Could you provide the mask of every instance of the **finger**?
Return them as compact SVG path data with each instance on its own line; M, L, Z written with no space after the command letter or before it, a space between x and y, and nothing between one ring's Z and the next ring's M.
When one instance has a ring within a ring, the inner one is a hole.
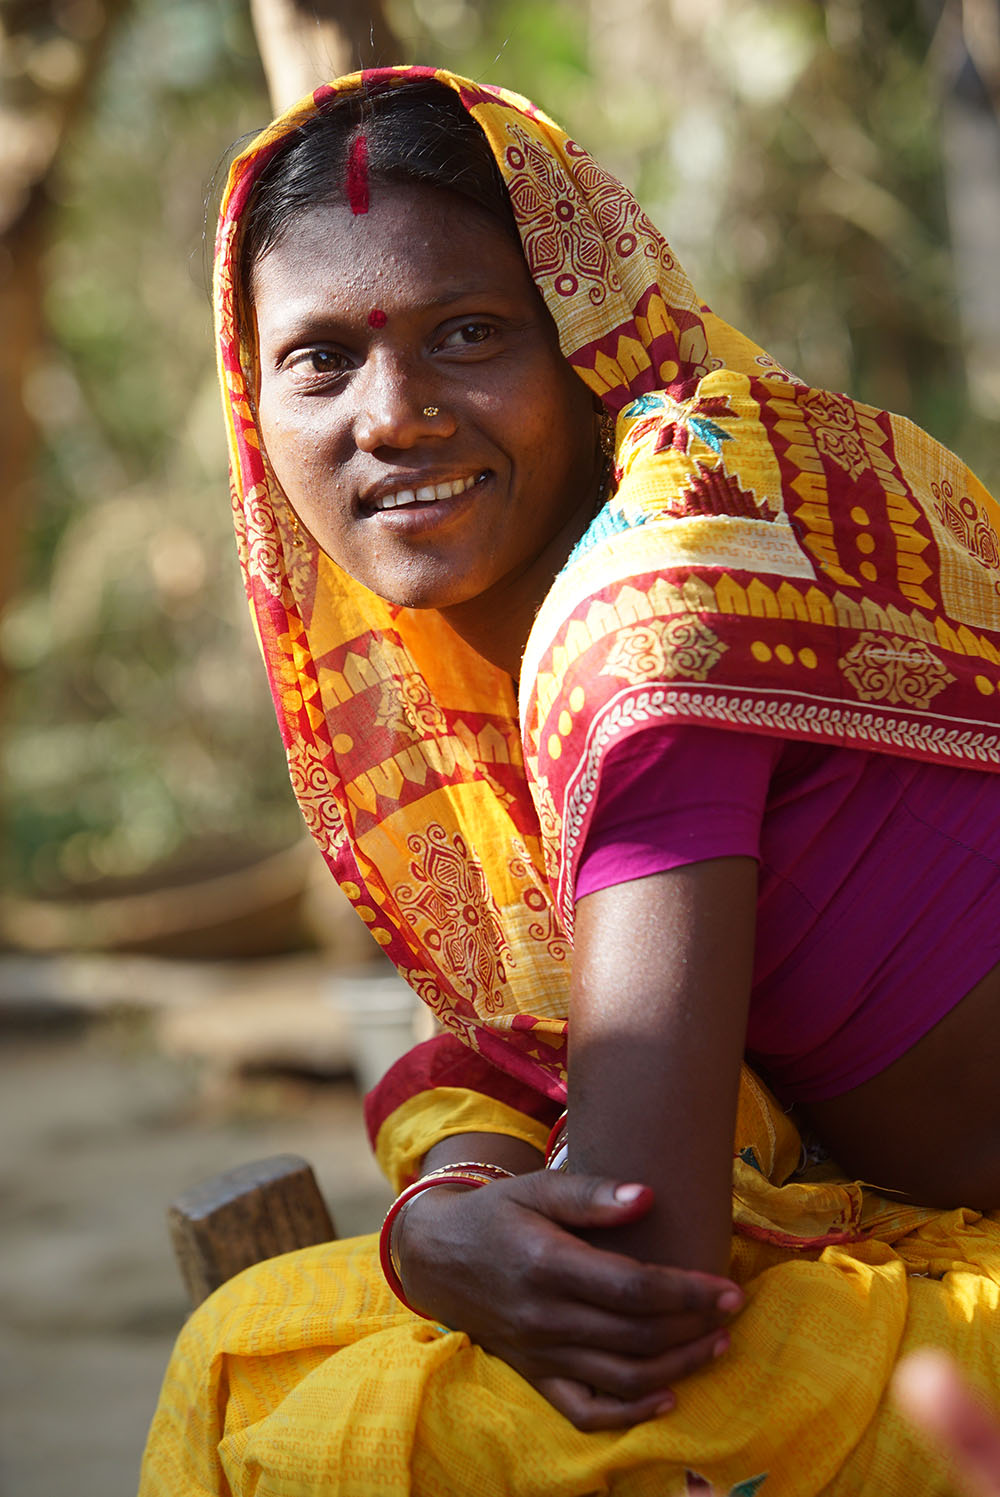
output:
M703 1318L697 1332L732 1317L746 1302L742 1290L730 1280L703 1273L643 1263L620 1253L607 1251L568 1234L559 1234L557 1252L550 1237L524 1232L522 1261L529 1276L547 1296L569 1300L576 1299L613 1314L636 1317L683 1314Z
M570 1379L553 1377L534 1380L534 1386L552 1405L579 1429L586 1432L627 1428L671 1411L675 1405L674 1394L661 1392L643 1399L625 1401L597 1392L583 1384Z
M578 1301L547 1296L538 1302L523 1301L510 1314L508 1322L523 1344L537 1348L579 1346L632 1359L654 1358L693 1342L709 1333L723 1329L733 1317L715 1308L698 1315L679 1314L642 1316L614 1314Z
M549 1253L547 1243L543 1248L543 1266L566 1282L566 1293L609 1309L642 1316L683 1310L694 1314L717 1308L729 1317L743 1308L744 1294L731 1280L709 1274L643 1263L572 1236L560 1240L559 1253ZM645 1185L615 1182L602 1177L570 1174L541 1170L500 1186L510 1198L553 1224L572 1229L616 1225L644 1214L652 1204L653 1194Z
M653 1191L647 1186L637 1182L619 1182L604 1177L540 1170L520 1177L510 1192L551 1219L571 1228L615 1226L638 1219L653 1205Z
M745 1305L745 1295L738 1285L729 1280L700 1272L639 1263L629 1257L596 1249L600 1256L600 1262L572 1259L568 1265L572 1275L584 1271L574 1284L580 1299L616 1314L635 1317L684 1315L702 1319L700 1329L707 1329L706 1317L714 1324L726 1322Z
M614 1356L585 1347L553 1348L534 1352L533 1360L541 1375L564 1376L620 1401L629 1403L657 1396L664 1397L672 1385L720 1357L727 1351L730 1343L728 1332L711 1333L683 1347L673 1349L659 1357L640 1359Z
M947 1451L966 1482L971 1497L1000 1497L1000 1423L995 1413L987 1410L981 1400L964 1382L952 1361L940 1352L922 1351L905 1358L893 1378L893 1394L899 1406L914 1425Z

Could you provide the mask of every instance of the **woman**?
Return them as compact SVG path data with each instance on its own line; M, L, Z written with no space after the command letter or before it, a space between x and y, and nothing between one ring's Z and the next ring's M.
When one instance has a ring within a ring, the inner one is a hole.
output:
M899 1349L930 1340L949 1346L972 1376L994 1377L1000 1235L978 1212L1000 1201L993 1050L1000 955L996 918L1000 511L967 469L908 423L801 384L705 309L637 204L547 119L517 97L423 68L341 79L274 124L233 167L220 233L216 286L240 554L297 793L310 827L357 912L447 1030L378 1088L369 1114L381 1160L404 1194L382 1244L390 1295L368 1239L317 1249L243 1275L192 1321L173 1361L147 1451L143 1492L658 1492L682 1490L692 1467L725 1491L832 1492L946 1490L883 1398ZM888 1191L885 1196L802 1157L797 1130L741 1061L745 1049L847 1164ZM538 1171L546 1135L569 1085L569 1175Z

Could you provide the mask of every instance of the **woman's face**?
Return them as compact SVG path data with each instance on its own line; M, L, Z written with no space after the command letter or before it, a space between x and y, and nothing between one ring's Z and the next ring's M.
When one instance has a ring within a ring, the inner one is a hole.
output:
M347 205L321 206L295 221L256 267L253 286L260 354L259 424L270 463L294 510L325 552L355 578L394 604L447 609L491 593L505 608L537 603L593 512L599 468L592 396L559 351L556 330L517 247L484 213L447 190L372 184L370 211L355 215Z

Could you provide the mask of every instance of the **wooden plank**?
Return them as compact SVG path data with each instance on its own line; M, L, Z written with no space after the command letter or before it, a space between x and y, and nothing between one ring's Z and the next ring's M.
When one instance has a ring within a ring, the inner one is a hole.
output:
M193 1305L197 1305L220 1285L246 1267L280 1254L336 1238L332 1220L308 1161L298 1156L285 1154L266 1158L217 1175L185 1192L169 1205L166 1218L180 1271Z

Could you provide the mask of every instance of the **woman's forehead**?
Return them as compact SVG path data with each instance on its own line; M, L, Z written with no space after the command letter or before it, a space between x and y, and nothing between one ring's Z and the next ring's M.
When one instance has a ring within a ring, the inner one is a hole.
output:
M279 241L261 257L254 271L254 298L260 316L272 304L306 306L334 291L342 301L366 300L381 307L400 301L434 307L468 294L493 290L502 295L537 296L520 248L489 215L450 191L389 183L371 183L368 211L359 214L346 202L319 205L294 220Z

